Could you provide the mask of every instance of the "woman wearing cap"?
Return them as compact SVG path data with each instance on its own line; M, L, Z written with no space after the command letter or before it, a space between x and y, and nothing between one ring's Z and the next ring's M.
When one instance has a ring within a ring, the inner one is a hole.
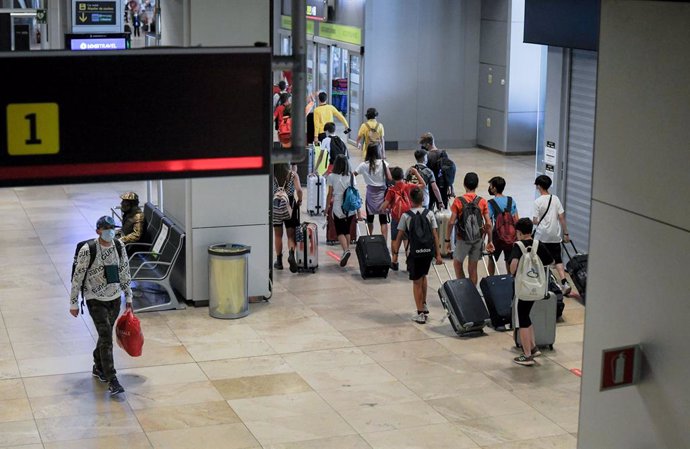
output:
M378 111L374 108L368 108L365 115L367 121L360 126L357 136L356 143L358 149L363 149L362 159L366 160L367 147L372 144L378 144L381 159L385 159L385 152L384 129L383 125L377 121Z

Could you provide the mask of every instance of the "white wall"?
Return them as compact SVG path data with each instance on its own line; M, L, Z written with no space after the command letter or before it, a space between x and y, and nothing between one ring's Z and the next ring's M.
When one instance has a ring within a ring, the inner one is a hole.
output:
M583 375L578 448L632 449L636 448L677 449L690 447L690 344L690 295L688 291L687 259L690 252L690 209L683 204L690 189L690 125L690 88L686 80L690 69L690 4L672 2L603 0L600 41L588 298L585 327ZM604 392L599 391L602 349L638 343L642 345L645 360L640 385Z
M270 0L191 0L191 45L216 46L250 46L259 41L269 43L272 20L270 13Z
M166 46L184 46L184 30L183 24L184 22L184 0L162 0L161 7L161 45Z
M476 140L479 56L480 0L376 0L366 2L365 27L364 103L362 109L375 106L380 114L380 119L386 128L386 140L400 141L400 148L418 148L418 139L423 132L430 131L434 134L440 147L473 146Z

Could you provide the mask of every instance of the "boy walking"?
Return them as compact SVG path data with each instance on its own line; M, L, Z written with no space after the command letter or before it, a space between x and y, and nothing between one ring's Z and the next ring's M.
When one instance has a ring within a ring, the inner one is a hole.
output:
M537 190L540 195L535 201L534 205L533 222L536 227L534 238L542 242L551 255L555 262L555 266L563 295L568 296L572 289L566 278L561 252L561 243L562 239L566 244L570 241L563 207L560 199L556 196L549 193L549 189L552 184L552 180L547 175L541 175L536 178L535 183ZM561 240L561 232L563 236Z
M77 256L77 262L72 280L70 300L70 314L78 318L79 310L78 297L81 292L98 333L98 341L93 353L94 363L92 374L102 382L108 382L111 396L123 393L124 389L117 379L113 359L113 328L120 311L121 293L125 293L126 308L132 308L132 291L130 286L131 280L128 258L123 244L115 238L115 222L111 216L101 216L96 225L97 239L81 246Z
M411 319L420 324L426 323L428 312L426 301L428 283L427 276L432 262L435 257L435 263L441 265L442 261L438 245L437 223L433 212L423 206L423 193L420 187L414 187L410 192L410 199L413 207L401 216L398 225L398 233L391 246L394 255L397 255L404 233L409 240L409 254L407 260L407 266L409 274L409 279L413 281L413 292L416 308L416 313Z
M398 250L393 250L393 241L396 240L398 233L398 225L402 215L411 209L410 192L417 187L423 189L426 185L423 178L414 167L410 168L410 172L420 180L420 184L412 184L405 181L403 168L398 167L394 167L390 169L394 185L388 188L382 205L380 210L391 210L391 252L392 260L391 267L393 271L398 271L399 267L398 258ZM405 239L404 234L401 238Z
M334 106L327 103L328 95L324 92L320 92L318 95L318 106L313 110L315 137L319 140L323 140L324 136L324 130L325 124L331 122L336 118L346 127L345 134L351 132L346 118Z
M478 174L469 171L465 176L463 182L466 193L455 199L451 207L451 217L448 223L447 236L451 236L453 227L457 222L456 245L453 255L453 263L457 279L465 278L463 266L464 260L468 258L468 272L471 282L476 285L478 280L477 267L482 256L484 235L488 235L488 242L486 246L486 251L491 253L495 250L492 240L492 228L487 201L479 196L475 192L479 182ZM445 239L447 253L451 252L451 240Z
M426 150L419 149L414 152L416 163L412 168L416 169L420 176L415 175L411 170L408 170L407 180L412 182L421 185L423 179L423 183L427 186L422 190L424 195L423 204L424 207L430 207L430 195L433 191L434 199L439 210L442 209L443 205L441 194L437 185L435 176L431 169L427 168L427 154Z
M516 235L515 224L519 219L516 203L512 197L503 195L506 184L505 179L499 176L489 179L488 194L494 197L488 201L491 221L493 228L494 257L490 258L488 267L489 275L494 275L496 268L494 264L494 258L498 263L500 255L503 255L506 263L506 273L508 268L513 245L516 240Z
M530 318L530 314L534 301L526 301L516 298L514 305L514 325L518 330L521 344L523 350L523 354L513 359L515 363L525 366L531 366L535 364L534 357L541 357L541 351L536 347L534 329ZM518 242L513 247L510 257L510 273L514 276L516 276L520 259L524 257L520 244L524 247L526 251L531 251L537 244L537 255L544 266L552 264L553 260L549 251L544 245L537 241L533 241L531 236L533 228L532 222L527 218L519 219L515 226ZM546 271L540 274L546 278ZM520 280L516 278L516 284Z

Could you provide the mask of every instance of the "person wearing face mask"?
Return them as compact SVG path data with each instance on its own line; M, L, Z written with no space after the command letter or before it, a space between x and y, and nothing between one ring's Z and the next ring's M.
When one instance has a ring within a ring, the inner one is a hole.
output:
M92 375L102 382L108 382L110 395L114 396L124 392L116 376L113 359L113 328L120 311L122 294L124 291L126 308L132 308L132 296L130 271L127 254L123 244L115 236L115 220L109 216L103 216L96 222L96 232L99 238L82 245L78 252L72 283L70 297L70 314L77 318L79 314L79 294L81 294L86 303L98 334L98 340L93 355L94 361ZM95 254L90 254L93 249Z
M122 219L122 228L116 232L116 237L120 239L125 244L138 242L143 234L144 230L144 216L143 212L139 206L139 200L138 195L134 192L126 192L120 196L121 200L121 210L123 214Z
M435 176L431 169L428 168L427 163L427 151L422 149L414 151L415 159L417 163L413 166L423 178L424 183L426 186L423 190L423 207L431 209L429 205L430 203L430 192L433 192L436 205L439 210L444 208L440 191L437 185ZM408 170L406 178L408 182L415 184L421 184L416 178L415 174Z

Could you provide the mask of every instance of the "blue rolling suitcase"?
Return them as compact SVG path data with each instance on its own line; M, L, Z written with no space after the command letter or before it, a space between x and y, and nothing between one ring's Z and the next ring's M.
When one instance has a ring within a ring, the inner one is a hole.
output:
M491 324L493 328L499 331L505 331L507 327L511 325L512 311L512 304L514 293L514 280L512 276L508 274L501 275L498 269L497 261L493 259L497 274L492 276L487 276L480 281L480 287L491 318ZM482 259L488 274L488 267L484 258Z

